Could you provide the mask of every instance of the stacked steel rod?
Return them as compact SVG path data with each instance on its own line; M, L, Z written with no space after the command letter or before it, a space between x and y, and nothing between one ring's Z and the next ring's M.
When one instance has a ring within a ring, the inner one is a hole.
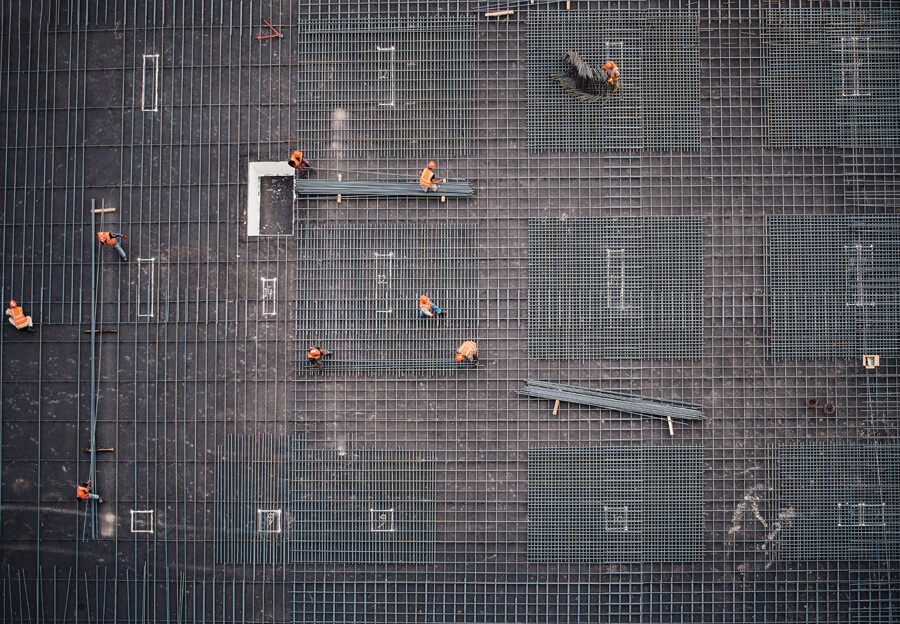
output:
M384 182L365 180L338 181L334 180L315 180L297 179L295 183L295 197L301 198L325 197L338 195L349 196L381 197L414 196L424 198L438 198L442 197L465 198L472 196L474 191L468 181L450 181L440 184L437 192L424 192L421 186L415 182L391 181Z
M524 388L517 391L517 394L538 398L564 401L657 418L667 418L691 420L703 419L702 406L693 404L673 401L663 402L629 394L600 390L565 384L535 380L527 380Z

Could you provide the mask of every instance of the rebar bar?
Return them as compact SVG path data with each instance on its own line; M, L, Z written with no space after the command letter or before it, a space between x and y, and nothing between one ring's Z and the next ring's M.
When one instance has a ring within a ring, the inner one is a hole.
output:
M528 380L523 388L516 392L520 395L581 404L645 416L661 418L673 418L689 420L703 420L702 406L659 401L638 396L571 385L535 380Z
M474 190L467 181L450 181L438 184L438 190L426 192L419 183L398 181L394 182L368 181L364 180L337 181L327 180L310 180L299 178L295 181L294 192L297 199L343 196L382 197L414 197L424 199L459 198L467 198L474 195Z

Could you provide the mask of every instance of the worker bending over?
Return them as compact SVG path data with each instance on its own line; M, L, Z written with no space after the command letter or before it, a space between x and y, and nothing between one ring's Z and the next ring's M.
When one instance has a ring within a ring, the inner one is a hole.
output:
M97 238L100 243L112 246L117 250L123 262L127 262L128 260L127 256L124 250L118 242L117 238L120 237L127 239L125 235L120 233L102 232L97 232Z
M610 60L604 64L603 69L605 72L605 81L607 88L611 88L613 93L617 92L619 85L619 69L616 63Z
M434 170L437 164L433 161L430 161L427 166L420 172L419 183L423 188L423 192L427 192L429 191L436 192L439 188L436 182L446 182L446 179L436 180Z
M92 482L89 480L77 486L76 494L77 498L81 500L97 500L99 504L104 501L96 494L91 492L89 485Z
M443 310L433 303L427 295L421 295L419 299L419 318L439 316L444 314Z
M325 350L320 347L311 347L307 353L307 359L310 366L314 368L319 366L321 358L325 356L331 355L331 352Z
M467 341L463 342L457 351L455 358L459 362L464 362L478 364L477 346L475 342L467 339Z
M299 171L301 177L305 177L307 173L306 169L312 169L309 162L303 157L303 153L299 150L295 150L288 161L288 164Z
M9 307L6 311L6 315L10 316L9 322L15 327L20 330L26 330L31 332L35 331L31 316L25 316L22 308L18 306L17 302L12 299L9 303Z

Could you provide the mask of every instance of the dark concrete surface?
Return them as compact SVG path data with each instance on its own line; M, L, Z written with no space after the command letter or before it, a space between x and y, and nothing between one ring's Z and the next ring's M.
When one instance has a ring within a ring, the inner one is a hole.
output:
M562 3L517 4L513 17L476 19L473 150L441 164L477 189L473 200L421 207L409 200L313 200L293 204L296 225L353 221L478 226L478 342L482 360L475 374L338 373L297 380L296 291L303 286L293 237L246 237L246 161L283 160L297 146L298 114L313 96L297 88L306 58L297 58L300 19L474 11L469 4L240 2L61 2L33 0L0 10L0 127L3 134L3 291L35 318L37 333L0 330L2 445L0 468L0 621L456 622L839 622L896 620L900 577L896 556L874 561L780 561L776 545L785 510L779 506L774 447L788 443L868 444L897 441L900 375L893 357L867 373L858 359L775 360L771 357L767 216L790 214L892 214L896 210L898 149L766 148L766 101L758 77L765 53L759 26L766 2L699 3L701 148L693 151L527 152L526 12L564 10ZM226 436L305 433L310 450L409 449L435 453L435 564L214 564L220 508L215 476ZM703 222L703 347L700 359L535 361L527 358L528 218L699 216ZM527 564L527 450L538 446L698 445L705 449L703 562L680 564ZM668 431L665 423L563 404L555 417L550 402L524 399L513 393L528 378L551 379L703 404L707 420ZM364 169L395 175L416 170L415 161L342 160L329 151L308 154L320 176ZM144 54L161 55L160 111L141 112L141 68ZM124 230L129 264L97 245L94 231ZM277 277L277 315L261 317L260 280ZM148 274L136 259L155 260L154 317L142 317ZM154 510L154 533L130 533L131 510ZM91 477L103 505L76 502L75 485ZM833 417L805 407L812 395L837 405ZM669 1L614 3L628 9L670 8ZM608 3L572 2L573 11L607 9ZM897 506L896 483L885 487L886 503ZM266 18L285 38L256 39L270 33ZM115 452L88 455L92 443ZM91 216L91 205L118 211ZM83 333L93 327L118 333Z

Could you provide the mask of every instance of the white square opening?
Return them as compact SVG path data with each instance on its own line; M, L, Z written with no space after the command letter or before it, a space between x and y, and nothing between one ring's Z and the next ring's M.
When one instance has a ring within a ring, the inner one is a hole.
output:
M265 161L248 163L248 192L247 235L254 237L264 236L261 232L260 214L261 200L261 178L269 176L289 177L293 179L295 171L287 162L287 156L284 161ZM286 234L265 234L265 236L291 236L293 232Z
M131 510L131 533L154 533L154 510Z

